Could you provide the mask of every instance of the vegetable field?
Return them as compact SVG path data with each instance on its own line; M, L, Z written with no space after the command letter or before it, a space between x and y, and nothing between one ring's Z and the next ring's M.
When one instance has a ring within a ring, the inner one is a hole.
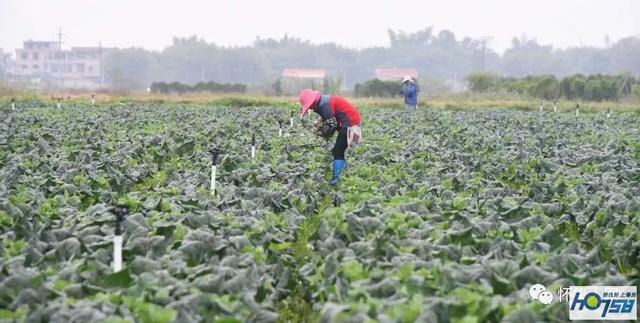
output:
M0 321L55 322L377 322L565 322L568 318L567 304L556 300L551 306L529 301L529 287L539 282L553 292L571 285L639 285L640 272L640 113L606 113L532 112L501 110L468 111L422 110L409 115L399 109L363 108L364 143L347 153L347 167L337 187L328 186L332 143L311 134L311 119L289 124L290 109L275 107L232 108L191 105L134 104L92 107L75 103L58 109L34 107L0 113ZM123 223L123 271L111 273L115 218L108 209L121 202L130 210ZM210 192L211 148L224 150L218 164L216 194ZM255 158L251 158L252 136L256 138ZM284 130L278 137L279 122Z

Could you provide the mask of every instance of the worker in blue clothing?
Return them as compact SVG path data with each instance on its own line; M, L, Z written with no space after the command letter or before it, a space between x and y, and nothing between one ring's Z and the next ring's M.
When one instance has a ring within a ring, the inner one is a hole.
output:
M416 83L414 79L407 75L403 78L402 83L401 93L404 97L405 102L407 110L416 110L417 106L419 87Z

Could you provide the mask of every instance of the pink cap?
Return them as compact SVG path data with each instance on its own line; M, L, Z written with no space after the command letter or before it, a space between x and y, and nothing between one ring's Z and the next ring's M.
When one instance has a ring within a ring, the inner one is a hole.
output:
M303 117L308 111L311 106L318 100L320 96L320 92L309 89L304 89L300 92L299 97L299 101L301 105L301 110L300 117Z

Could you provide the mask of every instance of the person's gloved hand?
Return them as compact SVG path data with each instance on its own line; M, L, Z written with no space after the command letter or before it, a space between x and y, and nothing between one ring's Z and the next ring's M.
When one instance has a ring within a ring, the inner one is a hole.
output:
M313 123L312 130L315 135L320 136L322 135L323 121L322 119L316 119Z
M321 136L327 138L332 136L337 129L337 121L335 118L331 118L327 120L322 124L321 135Z

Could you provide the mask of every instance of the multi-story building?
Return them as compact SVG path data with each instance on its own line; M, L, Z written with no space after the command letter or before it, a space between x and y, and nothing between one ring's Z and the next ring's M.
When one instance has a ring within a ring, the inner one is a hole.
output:
M16 57L13 74L14 78L19 81L26 81L34 83L41 83L54 85L67 88L80 88L95 89L103 86L104 80L103 58L106 50L100 47L71 47L71 49L63 49L59 42L47 41L30 41L24 41L23 48L16 49Z
M55 52L62 51L58 42L42 41L25 41L23 44L23 48L16 49L16 56L14 73L14 78L19 81L29 81L38 82L49 73L49 63L52 59Z
M0 79L7 79L9 75L13 74L13 61L10 53L5 53L1 48L0 51Z

